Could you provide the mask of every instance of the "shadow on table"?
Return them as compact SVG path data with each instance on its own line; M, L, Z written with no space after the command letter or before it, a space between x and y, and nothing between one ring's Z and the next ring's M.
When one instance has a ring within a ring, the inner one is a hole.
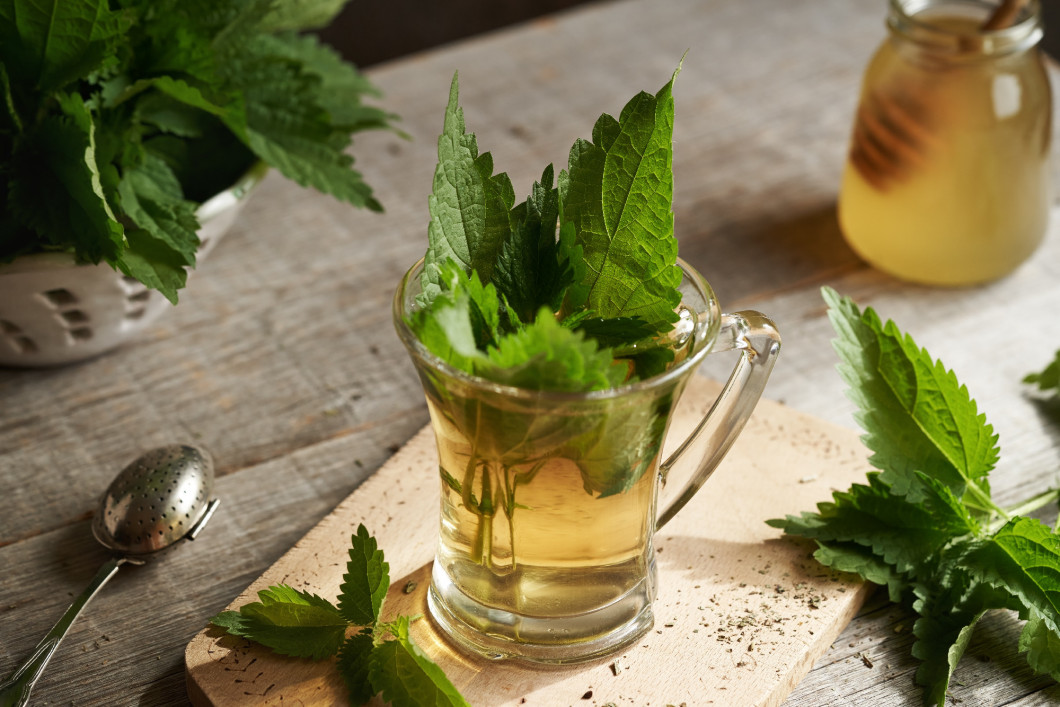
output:
M1052 438L1056 441L1060 435L1060 395L1053 395L1052 397L1030 396L1030 400L1034 406L1036 411L1045 423L1052 426Z
M823 203L802 212L781 216L765 208L754 214L725 219L725 205L712 200L697 203L675 215L681 256L703 272L719 297L724 308L731 308L736 302L756 299L815 283L821 283L841 272L862 267L862 262L846 243L840 230L834 202Z

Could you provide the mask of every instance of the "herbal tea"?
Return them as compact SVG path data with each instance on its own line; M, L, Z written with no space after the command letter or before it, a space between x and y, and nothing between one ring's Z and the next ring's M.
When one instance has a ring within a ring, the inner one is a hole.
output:
M634 418L617 428L610 426L622 411L610 401L548 410L504 411L488 409L466 429L458 428L448 407L467 405L467 399L428 400L437 439L442 479L441 534L434 576L449 588L444 600L455 605L474 603L481 609L463 618L472 623L489 620L492 610L507 611L521 638L531 641L588 640L612 629L618 612L627 620L635 618L654 595L649 586L631 601L625 599L652 575L649 565L658 454L673 394L666 394L655 405L649 395L635 401ZM492 456L482 456L483 448L497 449L498 438L516 429L541 431L543 416L549 433L544 444L529 439ZM550 636L551 618L583 616L577 635ZM600 613L600 625L594 627L593 613ZM548 626L536 625L543 618Z
M394 321L423 385L437 444L441 493L440 535L427 603L432 620L458 645L491 658L515 657L542 662L577 662L615 651L651 628L656 584L653 535L704 483L742 428L761 393L780 348L773 323L755 311L723 316L707 281L678 257L672 210L672 87L676 72L657 94L640 93L627 103L618 119L602 114L588 139L576 142L566 168L557 175L549 164L525 201L516 205L512 185L465 130L455 77L438 146L427 254L407 272L394 299ZM714 349L741 351L730 383L709 413L673 457L660 464L660 454L675 402L703 358ZM671 484L661 496L664 474Z

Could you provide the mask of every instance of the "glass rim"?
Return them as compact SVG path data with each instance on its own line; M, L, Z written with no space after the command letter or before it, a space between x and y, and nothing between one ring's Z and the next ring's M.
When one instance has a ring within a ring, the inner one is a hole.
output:
M981 42L976 53L983 55L1003 54L1028 49L1038 44L1043 35L1040 0L1029 0L1020 10L1020 14L1011 25L993 30L948 28L918 16L927 9L949 6L972 9L979 8L988 13L997 8L998 4L984 0L889 0L890 12L887 22L889 29L896 34L918 41L917 37L934 49L956 53L966 53L968 37L978 37Z
M677 265L702 293L710 311L710 320L707 326L710 337L701 347L675 366L653 377L611 388L581 392L571 392L529 389L503 384L470 374L451 365L432 353L419 339L405 321L404 297L410 283L423 267L424 258L420 258L404 274L392 300L392 317L399 336L412 356L444 374L478 390L525 401L555 401L559 403L579 401L594 401L614 399L657 389L678 380L694 370L713 349L720 331L721 311L712 287L698 271L681 258L677 258Z

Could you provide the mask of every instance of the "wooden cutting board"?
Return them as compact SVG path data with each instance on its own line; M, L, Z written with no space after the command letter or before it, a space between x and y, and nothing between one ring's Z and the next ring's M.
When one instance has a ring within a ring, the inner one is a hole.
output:
M828 572L809 557L813 546L786 537L764 523L767 519L812 509L836 490L865 479L866 451L855 433L763 399L723 464L699 493L657 537L659 586L655 628L638 642L607 659L571 667L546 668L472 658L449 647L426 618L413 623L413 636L475 707L502 705L659 705L730 705L737 707L780 704L858 610L870 588L861 582ZM426 613L425 598L437 530L439 483L433 433L425 428L229 605L233 609L256 598L256 591L281 582L333 599L338 595L351 535L361 522L376 536L390 566L391 586L383 614ZM264 648L207 627L186 648L187 688L194 705L334 705L347 703L345 687L331 663L278 657ZM681 440L708 408L721 386L698 376L690 383L675 414L668 440Z

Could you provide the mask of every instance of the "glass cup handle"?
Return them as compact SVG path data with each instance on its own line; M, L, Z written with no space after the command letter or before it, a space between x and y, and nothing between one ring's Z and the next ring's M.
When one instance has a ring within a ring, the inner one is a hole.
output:
M716 401L691 434L660 466L661 492L659 512L656 519L656 530L665 525L692 497L713 473L740 433L761 396L780 350L781 339L774 322L755 310L722 315L720 330L712 353L735 350L740 352L739 360ZM676 464L683 459L697 460L688 466L692 473L683 484L677 485L672 472Z

